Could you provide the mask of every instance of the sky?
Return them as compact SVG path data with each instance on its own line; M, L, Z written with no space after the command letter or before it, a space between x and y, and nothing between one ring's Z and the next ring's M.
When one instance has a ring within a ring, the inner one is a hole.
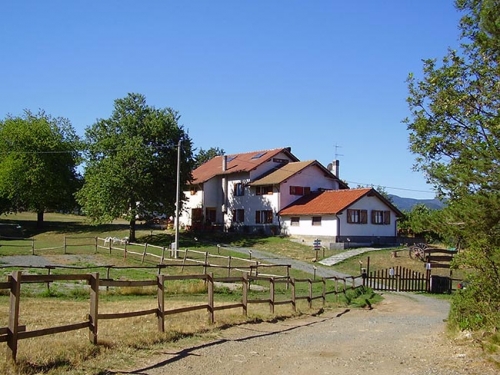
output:
M79 135L98 120L111 117L115 100L134 92L144 95L148 105L158 108L174 108L181 116L180 122L198 150L219 147L229 154L287 147L301 160L317 160L325 166L338 158L340 177L351 187L373 185L397 196L431 200L435 194L422 173L413 171L416 156L409 151L408 130L402 120L411 115L406 102L408 91L406 80L410 72L422 78L422 59L443 57L449 48L459 47L458 13L451 0L209 0L174 1L90 0L83 1L51 0L0 0L0 120L9 115L19 116L26 109L36 112L40 109L53 116L68 118Z

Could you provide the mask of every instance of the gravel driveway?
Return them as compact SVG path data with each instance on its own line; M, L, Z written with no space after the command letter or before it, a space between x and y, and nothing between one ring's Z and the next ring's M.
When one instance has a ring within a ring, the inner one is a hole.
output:
M219 332L219 336L211 341L194 346L176 346L166 347L151 358L149 362L133 369L121 370L126 374L158 375L162 374L195 375L217 374L221 375L238 374L332 374L353 375L362 374L389 375L393 374L412 375L434 374L439 375L489 375L498 374L491 364L482 359L479 349L459 341L448 339L444 332L449 306L448 302L426 296L402 294L384 294L385 300L371 310L363 309L327 311L317 316L305 316L274 323L249 324L233 327ZM114 374L123 373L115 370Z

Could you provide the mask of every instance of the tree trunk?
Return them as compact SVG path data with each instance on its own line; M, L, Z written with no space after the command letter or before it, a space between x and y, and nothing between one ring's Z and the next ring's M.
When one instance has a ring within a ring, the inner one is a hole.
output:
M41 210L37 212L37 225L36 223L37 228L42 228L43 226L44 216L44 212L45 211Z
M135 218L130 220L129 229L129 241L132 242L136 242L136 236L135 238L136 228L136 222Z

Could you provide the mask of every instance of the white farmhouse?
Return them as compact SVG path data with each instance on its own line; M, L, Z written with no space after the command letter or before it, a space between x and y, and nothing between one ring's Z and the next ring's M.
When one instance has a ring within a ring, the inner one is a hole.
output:
M316 160L300 161L291 152L290 147L230 155L217 156L194 170L190 191L185 191L185 202L179 220L180 225L187 229L236 231L281 234L305 238L314 237L328 239L329 242L344 242L349 235L357 240L365 240L396 235L396 219L401 213L373 189L350 190L346 183L338 179L338 161L326 168ZM346 230L351 226L342 224L344 211L348 209L359 209L363 212L375 212L376 220L386 220L387 214L392 225L385 224L379 225L374 224L353 226L351 230ZM318 205L330 200L335 209L314 212ZM341 205L335 201L349 197L349 205ZM319 201L314 201L312 197L317 197ZM308 206L307 210L300 210Z

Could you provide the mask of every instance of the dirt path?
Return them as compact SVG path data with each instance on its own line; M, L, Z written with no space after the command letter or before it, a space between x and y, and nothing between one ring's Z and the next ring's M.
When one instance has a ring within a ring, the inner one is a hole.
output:
M434 374L441 375L489 375L498 374L498 370L481 358L480 350L446 338L444 331L449 306L448 302L420 295L400 294L386 294L383 302L370 310L346 310L328 311L318 316L307 316L275 323L248 324L227 329L220 332L218 338L206 343L188 347L176 347L166 348L152 358L150 362L134 369L129 369L122 373L148 375L173 374L205 375L210 374L228 375L233 374L338 374L347 375L366 374L385 375L389 374L416 375ZM123 372L113 371L117 375Z

